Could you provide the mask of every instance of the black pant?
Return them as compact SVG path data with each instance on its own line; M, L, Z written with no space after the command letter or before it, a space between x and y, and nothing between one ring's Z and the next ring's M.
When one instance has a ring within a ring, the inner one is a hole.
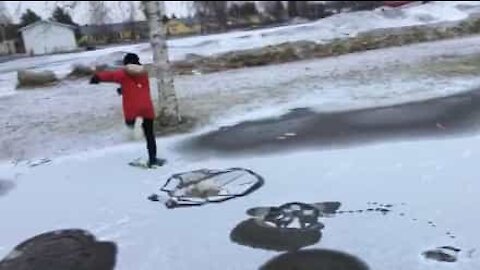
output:
M157 151L156 142L154 134L154 120L152 119L143 119L142 127L146 140L149 159L150 162L154 162L156 160L157 156ZM135 124L135 120L126 120L126 125L131 128L133 128Z

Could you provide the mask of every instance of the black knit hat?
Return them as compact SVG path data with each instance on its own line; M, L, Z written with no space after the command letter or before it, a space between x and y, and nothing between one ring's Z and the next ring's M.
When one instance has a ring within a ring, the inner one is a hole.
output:
M131 64L135 64L140 65L139 58L137 54L133 53L128 53L124 56L123 63L124 65Z

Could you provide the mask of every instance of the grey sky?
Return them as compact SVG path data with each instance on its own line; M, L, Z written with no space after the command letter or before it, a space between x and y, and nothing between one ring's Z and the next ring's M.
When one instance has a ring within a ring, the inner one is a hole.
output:
M72 2L75 1L4 1L8 11L14 22L18 22L21 15L25 10L29 8L33 10L43 18L45 19L50 17L53 10L59 3ZM109 10L109 16L113 22L121 22L128 18L128 12L125 11L126 4L121 1L108 1L106 3ZM89 24L88 7L88 1L77 1L78 4L73 11L70 11L74 21L80 24ZM189 15L188 6L190 1L166 1L167 11L170 14L175 14L179 17ZM140 9L137 8L136 15L137 19L143 19L143 15ZM137 7L140 1L133 1Z

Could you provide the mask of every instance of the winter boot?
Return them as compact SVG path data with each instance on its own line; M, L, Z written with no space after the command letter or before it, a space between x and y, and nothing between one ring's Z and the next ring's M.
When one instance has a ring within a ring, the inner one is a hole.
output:
M147 166L150 168L156 167L160 167L163 166L166 162L166 160L164 159L154 158L156 159L150 160L148 161Z

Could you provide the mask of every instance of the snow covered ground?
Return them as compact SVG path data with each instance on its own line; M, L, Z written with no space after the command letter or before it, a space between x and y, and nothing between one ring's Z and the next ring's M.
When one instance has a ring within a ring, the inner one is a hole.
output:
M171 60L184 59L188 54L211 55L226 52L262 47L291 41L308 40L320 43L329 41L336 38L350 37L369 30L447 22L459 21L480 12L480 1L436 1L423 5L415 5L399 9L367 11L340 14L310 23L247 31L239 31L221 34L174 39L169 41L170 55ZM16 83L16 69L46 69L54 71L61 77L66 75L75 63L91 64L96 63L111 63L115 60L121 59L122 52L130 51L139 53L144 62L151 62L152 56L149 43L119 46L96 51L24 58L0 64L0 96L14 94Z

